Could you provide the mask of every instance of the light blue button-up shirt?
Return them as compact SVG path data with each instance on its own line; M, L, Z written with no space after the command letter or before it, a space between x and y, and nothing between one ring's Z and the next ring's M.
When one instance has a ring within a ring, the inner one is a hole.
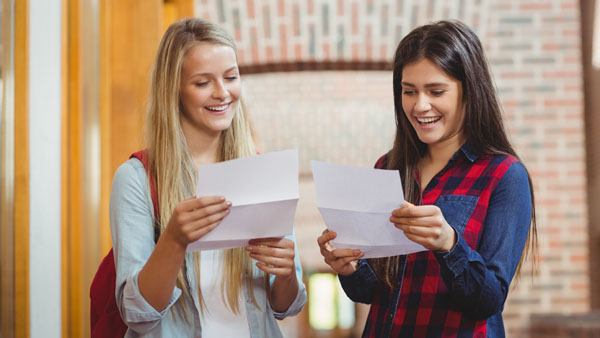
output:
M140 293L138 285L138 274L154 250L153 207L146 172L141 162L134 158L121 165L115 174L112 185L110 201L110 221L116 268L116 301L124 321L129 328L125 337L201 337L201 325L199 317L198 281L194 266L193 253L186 253L185 259L186 274L191 296L183 300L188 313L188 321L171 311L173 305L183 294L179 288L174 288L169 305L161 313L154 309ZM275 319L281 319L299 313L307 300L306 290L302 280L302 271L296 247L295 266L299 287L294 301L285 312L276 312L270 307L262 275L257 268L254 268L253 293L259 308L251 302L247 285L245 289L245 304L251 337L283 337ZM274 277L272 275L269 283L273 283ZM293 236L288 237L293 240Z

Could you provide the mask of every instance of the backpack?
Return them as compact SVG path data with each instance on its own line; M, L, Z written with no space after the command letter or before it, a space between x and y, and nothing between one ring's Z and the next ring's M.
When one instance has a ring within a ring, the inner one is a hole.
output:
M90 287L90 304L91 338L121 338L125 336L128 327L122 320L115 298L116 280L116 273L113 249L111 249L108 254L104 257L99 266ZM148 176L155 217L154 228L154 239L156 243L161 232L158 223L159 216L157 193L154 180L149 173L148 164L147 150L142 150L131 154L130 158L136 158L142 162Z

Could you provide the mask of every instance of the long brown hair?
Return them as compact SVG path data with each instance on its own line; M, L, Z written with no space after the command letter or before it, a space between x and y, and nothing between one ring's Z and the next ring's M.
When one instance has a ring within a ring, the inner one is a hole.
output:
M149 157L149 168L156 182L160 212L160 227L161 233L165 230L175 206L185 198L195 194L196 178L196 171L180 122L181 109L180 94L180 79L183 59L187 51L201 42L206 42L228 46L236 50L233 39L220 27L208 21L197 18L187 18L173 24L167 29L160 43L151 74L151 84L146 126L146 140ZM253 293L253 265L244 248L227 249L221 262L224 266L222 280L223 299L233 312L238 312L238 297L244 284L248 285L251 300L256 305ZM231 126L221 134L219 156L220 161L255 155L251 124L244 108L243 99L239 100ZM176 285L183 290L184 296L189 296L189 286L185 277L185 263L178 276ZM199 253L194 253L195 268L199 283ZM185 309L182 303L186 297L181 297L178 301L179 308ZM201 309L203 304L201 291L198 287Z
M465 110L462 130L472 149L479 154L503 154L518 157L507 136L502 118L502 112L486 57L479 39L469 27L458 21L440 21L435 23L418 27L403 38L396 50L393 63L393 92L397 130L392 150L388 154L387 169L399 169L406 200L412 203L418 203L421 194L414 178L418 162L427 152L427 144L420 141L404 112L402 106L402 73L405 65L425 58L432 62L448 75L461 82L463 90L463 99ZM368 260L370 264L379 278L391 287L398 276L399 256ZM537 232L533 185L529 176L529 184L532 201L531 225L524 251L517 269L517 277L525 259L537 250Z

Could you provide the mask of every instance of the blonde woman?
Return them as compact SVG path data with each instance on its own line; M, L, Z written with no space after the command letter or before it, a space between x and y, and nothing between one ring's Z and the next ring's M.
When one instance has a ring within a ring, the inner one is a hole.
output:
M234 42L229 35L216 25L201 19L189 18L171 25L161 40L151 76L151 88L147 127L147 166L157 193L158 215L154 214L147 172L140 160L133 158L122 164L115 174L111 193L110 216L116 267L116 301L123 320L128 326L127 337L280 337L281 333L275 320L299 313L306 301L306 291L301 279L301 270L293 238L254 240L245 248L186 253L186 247L215 228L228 213L231 205L224 196L194 196L196 166L255 155L250 126L241 103L241 83ZM160 230L160 236L155 240L155 228Z

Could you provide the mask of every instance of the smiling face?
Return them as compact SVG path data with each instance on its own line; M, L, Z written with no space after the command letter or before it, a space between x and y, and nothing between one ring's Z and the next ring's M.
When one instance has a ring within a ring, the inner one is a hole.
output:
M462 99L462 83L448 75L428 59L424 58L418 61L406 64L402 69L402 108L421 141L429 146L448 145L452 144L458 149L464 141L464 135L462 131L462 124L464 116L464 105Z
M217 136L230 126L237 107L241 92L241 84L235 52L230 46L205 42L199 42L186 53L183 59L180 84L180 96L183 109L181 120L182 128L185 134L194 130L210 136Z

